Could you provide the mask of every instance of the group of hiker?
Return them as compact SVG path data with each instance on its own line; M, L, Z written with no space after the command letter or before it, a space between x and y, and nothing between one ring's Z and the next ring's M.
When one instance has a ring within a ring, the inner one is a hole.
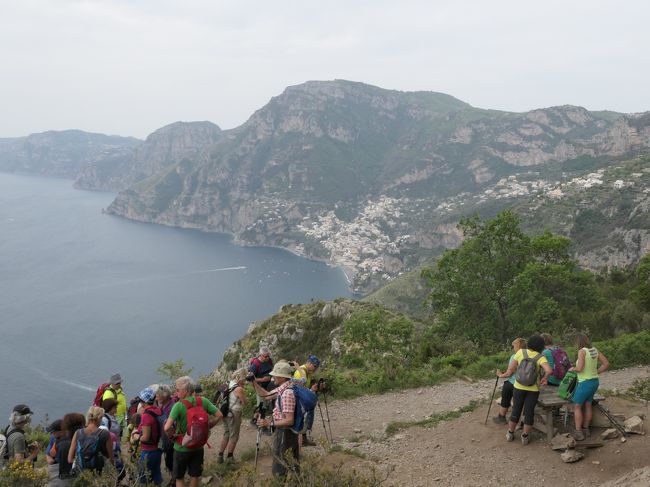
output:
M499 412L493 419L494 423L507 424L506 441L514 441L516 428L521 427L521 441L524 446L529 443L534 421L535 409L539 398L541 386L556 387L561 398L572 400L575 426L573 434L576 441L581 441L590 435L594 396L599 386L599 375L609 367L609 360L592 345L587 334L577 334L575 344L578 350L574 366L565 351L555 343L551 334L534 335L527 339L517 338L512 342L513 351L505 371L496 370L497 381L501 378L509 379L503 384ZM509 419L506 413L512 407Z
M212 427L221 422L224 429L219 447L218 462L234 461L234 452L239 438L243 409L246 404L245 384L248 380L254 387L258 400L253 422L258 429L258 453L260 430L273 435L273 475L286 475L288 466L284 456L289 449L295 461L292 468L297 468L301 446L314 444L307 434L313 423L313 412L319 383L309 383L321 362L312 354L303 365L284 360L273 364L268 347L261 347L259 354L245 367L234 372L228 383L220 387L212 401L202 395L202 387L187 375L175 380L174 389L165 383L145 387L135 398L127 402L120 374L113 374L108 381L99 386L93 404L84 415L73 411L52 422L45 428L51 439L44 450L48 470L50 487L69 486L84 469L100 473L108 462L114 466L118 475L118 483L128 474L122 452L122 439L127 446L140 483L152 485L163 485L162 468L167 470L171 486L183 487L185 475L189 477L190 487L197 487L203 473L204 451ZM11 462L35 462L41 447L36 441L27 445L26 434L33 412L26 404L20 404L13 408L9 426L0 433L0 469Z

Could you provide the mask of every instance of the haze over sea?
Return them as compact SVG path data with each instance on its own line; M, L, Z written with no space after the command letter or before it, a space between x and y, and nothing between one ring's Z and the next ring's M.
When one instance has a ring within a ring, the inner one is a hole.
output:
M132 222L100 212L113 200L115 194L74 190L71 181L0 173L0 384L0 424L5 424L13 405L26 402L35 412L38 421L47 413L52 420L70 411L85 412L92 401L96 387L114 372L121 372L128 397L136 395L143 386L160 381L155 371L161 362L182 359L195 370L193 375L209 372L219 363L225 349L245 333L250 322L273 315L283 304L350 296L344 271L273 248L247 248L234 246L226 236Z

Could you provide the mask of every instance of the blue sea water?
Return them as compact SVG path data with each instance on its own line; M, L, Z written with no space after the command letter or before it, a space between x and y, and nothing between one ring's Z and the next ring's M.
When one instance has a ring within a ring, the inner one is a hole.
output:
M26 403L35 411L37 420L55 418L72 411L84 412L92 401L96 387L117 371L124 377L124 389L130 398L143 387L159 380L154 370L164 361L182 359L195 370L193 375L209 372L219 363L226 348L244 334L250 322L271 316L285 303L301 303L350 295L343 271L272 248L246 248L233 245L227 236L133 222L101 213L113 200L115 194L74 190L70 181L0 173L0 397L0 425L4 425L14 404Z

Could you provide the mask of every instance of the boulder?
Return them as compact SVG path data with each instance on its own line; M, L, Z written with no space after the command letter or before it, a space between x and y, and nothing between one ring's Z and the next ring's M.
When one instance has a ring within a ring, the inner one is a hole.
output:
M574 463L584 458L584 454L576 450L574 450L570 449L561 454L561 459L566 463Z
M570 434L566 433L567 434L558 434L552 439L551 444L551 448L554 450L566 450L570 448L574 448L576 444L575 440Z
M638 416L634 416L625 420L625 431L629 433L644 435L644 424L642 419Z
M606 430L600 435L600 436L602 440L608 440L618 438L619 434L618 430L614 428L610 428Z

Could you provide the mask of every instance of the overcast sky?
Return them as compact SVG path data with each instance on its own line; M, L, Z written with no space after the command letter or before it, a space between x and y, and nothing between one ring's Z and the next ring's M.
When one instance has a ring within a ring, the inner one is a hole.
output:
M562 104L629 112L650 111L650 2L643 0L612 1L586 0L539 1L333 0L230 0L0 0L0 137L19 136L41 131L74 128L96 132L143 137L157 128L175 121L210 120L227 129L237 126L287 86L310 80L349 79L397 90L429 90L447 93L478 107L517 111Z

